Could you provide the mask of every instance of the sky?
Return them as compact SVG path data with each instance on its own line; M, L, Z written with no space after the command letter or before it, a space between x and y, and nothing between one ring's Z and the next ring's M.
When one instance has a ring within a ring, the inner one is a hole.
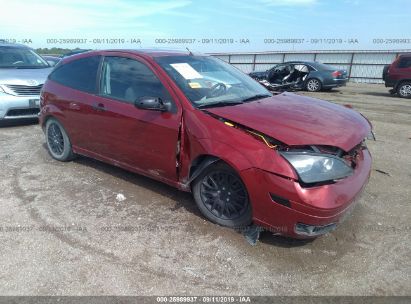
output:
M103 0L64 0L60 1L42 0L38 1L30 0L0 0L1 13L0 24L0 39L27 44L32 47L91 48L95 49L112 48L154 48L183 49L187 47L192 51L205 52L231 52L301 50L362 50L379 49L384 50L411 49L411 35L410 0L256 0L252 1L238 0L151 0L119 0L115 1Z

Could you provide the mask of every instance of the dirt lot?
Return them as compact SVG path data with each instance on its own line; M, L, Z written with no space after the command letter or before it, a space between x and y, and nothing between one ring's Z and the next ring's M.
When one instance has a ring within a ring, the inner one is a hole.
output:
M1 228L0 295L151 295L166 294L223 295L411 295L411 256L410 252L411 210L411 101L389 96L383 85L350 85L330 93L304 94L344 104L350 104L369 118L374 125L377 141L368 143L374 160L371 180L360 202L349 219L334 232L308 243L291 241L263 233L257 246L250 246L241 234L205 221L196 208L190 194L181 192L155 181L85 158L80 158L73 162L62 163L52 160L45 149L42 131L38 125L9 126L0 128L0 182L1 188L0 206ZM124 195L124 201L116 199L119 193Z

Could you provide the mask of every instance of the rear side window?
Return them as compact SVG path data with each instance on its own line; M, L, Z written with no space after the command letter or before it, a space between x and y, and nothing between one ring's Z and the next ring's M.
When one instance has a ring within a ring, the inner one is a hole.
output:
M49 79L71 88L75 89L89 93L97 93L96 82L97 74L101 56L93 56L91 57L82 58L59 66L50 74Z
M398 67L401 68L407 68L411 67L411 57L403 57L402 59L401 57Z

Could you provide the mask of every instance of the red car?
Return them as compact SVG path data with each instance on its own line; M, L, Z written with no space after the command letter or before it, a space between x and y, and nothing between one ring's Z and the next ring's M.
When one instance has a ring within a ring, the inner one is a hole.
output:
M411 98L411 54L404 54L397 57L395 61L390 65L385 66L383 70L383 78L386 87L393 87L390 91L391 94L397 94L403 98Z
M184 191L191 191L199 208L206 218L221 225L238 228L254 223L276 233L298 238L309 238L323 234L335 228L349 210L367 182L370 174L371 157L363 140L371 133L371 125L362 115L350 109L324 101L288 93L273 95L254 80L230 65L213 57L173 51L138 50L108 50L89 52L64 58L50 75L42 90L40 123L44 130L48 148L52 158L66 162L78 154L97 159L166 183Z

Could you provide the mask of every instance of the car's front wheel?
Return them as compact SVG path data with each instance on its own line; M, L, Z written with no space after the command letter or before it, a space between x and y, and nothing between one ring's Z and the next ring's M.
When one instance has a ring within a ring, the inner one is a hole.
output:
M198 207L204 216L213 222L225 226L233 228L238 228L248 226L252 221L252 211L247 190L239 175L229 166L221 161L208 167L197 177L193 183L192 189L194 198Z
M310 92L317 92L321 90L322 88L322 84L320 80L315 78L311 78L313 79L309 79L306 84L306 90Z
M411 98L411 82L402 82L398 87L397 91L399 96L403 98Z
M59 121L53 118L47 119L45 130L46 141L49 153L55 159L61 161L68 161L73 159L74 157L70 140L65 130Z

